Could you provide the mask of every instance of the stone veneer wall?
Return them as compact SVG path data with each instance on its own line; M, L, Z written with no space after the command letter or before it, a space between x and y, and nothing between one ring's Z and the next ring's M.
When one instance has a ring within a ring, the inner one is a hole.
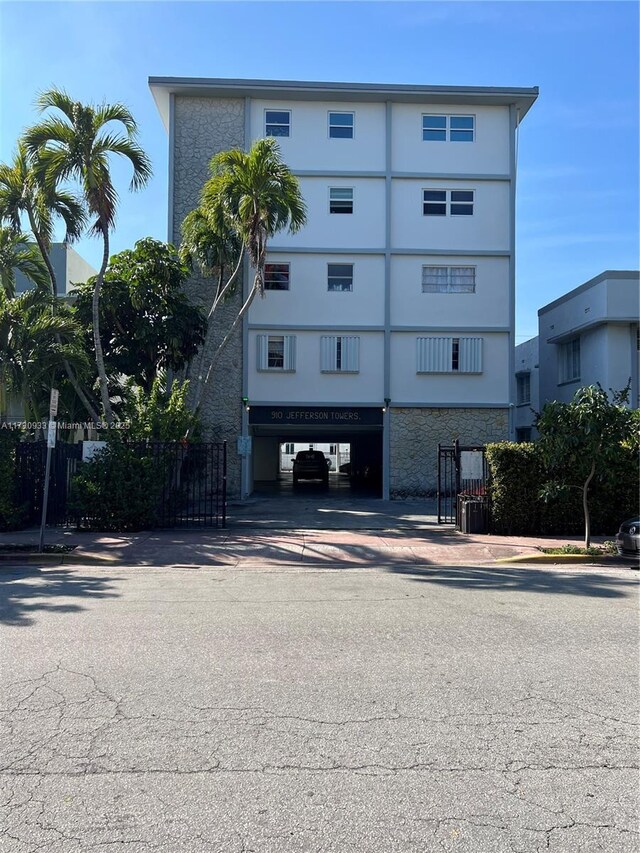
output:
M243 99L175 96L174 105L173 233L175 243L179 244L181 223L186 215L198 205L201 190L209 175L209 162L214 153L234 147L244 148L245 105ZM202 402L201 415L204 439L214 441L228 440L228 494L233 497L240 494L240 459L237 453L236 440L241 432L242 361L242 325L227 345L218 363ZM241 304L241 288L234 298L217 309L205 348L205 366L233 321ZM187 282L186 290L193 302L209 308L212 300L212 282L196 275ZM198 355L192 364L199 364Z
M492 408L391 408L390 413L390 492L392 498L435 496L437 488L437 465L438 443L451 445L457 437L462 444L473 445L508 439L508 410Z

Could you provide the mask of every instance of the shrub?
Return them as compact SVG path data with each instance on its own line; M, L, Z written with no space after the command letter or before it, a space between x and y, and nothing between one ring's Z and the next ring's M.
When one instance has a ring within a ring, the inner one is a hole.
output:
M70 498L71 513L79 520L77 524L99 530L133 531L154 527L156 522L156 513L163 482L163 469L153 457L151 448L139 444L127 445L116 433L90 463L84 463L73 479Z
M0 429L0 530L14 530L21 526L24 516L24 509L17 504L17 480L16 457L16 447L19 441L19 436L17 432L9 429Z
M541 503L539 499L540 486L543 472L541 458L536 445L532 443L514 443L506 441L487 445L486 456L490 472L490 488L492 531L499 534L536 534L540 532L541 516Z

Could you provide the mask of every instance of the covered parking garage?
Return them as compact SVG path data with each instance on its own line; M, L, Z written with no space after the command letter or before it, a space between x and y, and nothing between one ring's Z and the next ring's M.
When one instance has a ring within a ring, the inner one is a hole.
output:
M291 494L293 487L291 472L281 470L281 447L283 443L308 445L317 443L348 444L350 448L349 466L342 471L331 471L328 490L320 483L312 481L298 483L296 489L301 495L321 490L327 496L349 493L378 497L382 496L382 455L383 412L380 406L360 407L320 406L250 406L248 414L248 429L251 440L249 491Z

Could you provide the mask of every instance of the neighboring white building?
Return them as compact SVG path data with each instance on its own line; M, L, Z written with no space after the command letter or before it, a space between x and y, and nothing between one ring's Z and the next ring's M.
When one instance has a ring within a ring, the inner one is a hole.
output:
M423 495L435 492L438 442L485 443L515 434L508 417L514 382L514 232L517 128L537 97L537 88L512 89L173 78L150 78L150 86L169 135L169 240L177 242L183 217L196 206L211 155L226 147L244 147L269 134L277 137L284 160L299 178L308 209L308 225L296 235L279 234L269 244L266 297L255 301L236 347L230 353L204 411L212 438L252 436L252 451L229 476L244 496L252 491L254 478L277 477L281 442L349 442L353 461L382 471L382 496ZM207 284L194 279L191 292L198 299Z
M538 310L539 336L516 347L516 379L518 391L516 423L521 441L526 439L526 431L533 423L532 409L539 411L546 401L570 402L579 387L599 383L605 389L619 390L631 383L630 406L640 407L639 382L639 359L640 273L636 271L609 271L604 272ZM524 393L530 388L530 406L525 404Z
M63 243L53 243L51 247L50 258L55 272L59 296L71 295L73 291L73 285L86 282L90 277L96 275L97 271L80 256L70 245ZM16 271L16 293L22 293L33 287L33 283L20 272Z

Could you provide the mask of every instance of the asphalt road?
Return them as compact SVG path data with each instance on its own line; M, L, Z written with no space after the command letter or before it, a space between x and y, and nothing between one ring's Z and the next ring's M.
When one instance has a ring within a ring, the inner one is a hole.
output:
M14 853L84 851L259 853L441 851L460 853L638 851L638 649L637 572L626 569L550 569L518 567L501 568L277 569L260 570L83 568L0 570L0 813L0 849Z

